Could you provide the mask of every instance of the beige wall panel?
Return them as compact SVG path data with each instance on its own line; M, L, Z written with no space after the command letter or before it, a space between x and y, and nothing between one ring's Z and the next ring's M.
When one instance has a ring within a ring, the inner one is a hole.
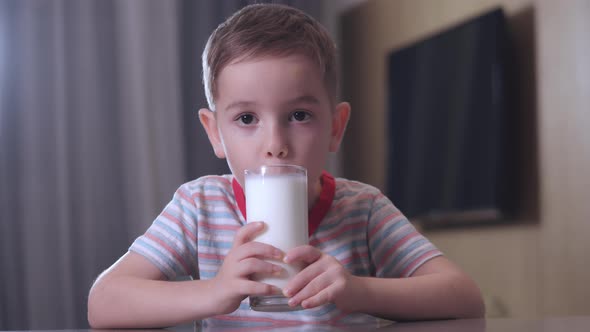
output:
M542 313L548 315L590 314L590 240L590 36L590 0L573 0L562 2L544 0L539 2L539 29L538 38L539 52L540 124L542 191L541 213L542 217L542 256L544 260L542 275L542 290L544 294Z

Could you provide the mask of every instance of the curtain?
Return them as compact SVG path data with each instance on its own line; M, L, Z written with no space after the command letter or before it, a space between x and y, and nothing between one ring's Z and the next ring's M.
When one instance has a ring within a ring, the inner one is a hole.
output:
M201 82L200 54L211 31L229 15L250 1L71 0L0 0L0 330L86 328L87 294L94 279L126 251L131 242L145 231L181 183L205 174L228 172L225 162L215 158L196 115L196 110L206 105ZM317 17L321 8L317 1L282 1L303 9Z

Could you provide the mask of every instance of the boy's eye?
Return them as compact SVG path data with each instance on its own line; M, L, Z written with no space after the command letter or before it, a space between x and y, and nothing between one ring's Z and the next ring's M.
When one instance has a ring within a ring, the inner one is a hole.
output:
M292 114L291 119L292 120L299 122L305 121L309 119L311 116L308 112L302 111L297 111Z
M252 124L255 120L254 116L251 114L243 114L239 116L237 120L246 125Z

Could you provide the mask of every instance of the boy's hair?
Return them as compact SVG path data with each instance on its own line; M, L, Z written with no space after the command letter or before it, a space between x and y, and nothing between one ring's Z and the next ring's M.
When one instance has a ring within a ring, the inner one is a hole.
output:
M218 26L209 38L202 55L203 75L203 82L208 103L211 110L215 110L215 100L218 96L217 78L224 67L234 62L250 59L255 57L274 56L286 56L292 54L301 54L311 58L322 72L324 83L332 100L336 97L338 87L338 74L336 56L336 45L324 27L312 17L298 9L284 5L274 4L255 4L244 7Z

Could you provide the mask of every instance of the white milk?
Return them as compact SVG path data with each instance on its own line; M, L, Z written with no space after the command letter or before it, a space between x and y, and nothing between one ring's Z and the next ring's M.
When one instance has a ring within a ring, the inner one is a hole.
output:
M246 212L248 222L265 221L267 228L254 240L275 246L285 252L291 249L308 243L308 223L307 178L305 174L254 175L250 174L245 177ZM270 261L283 267L287 273L277 277L266 277L254 276L256 280L282 288L286 286L291 277L301 270L301 266L288 265L278 261Z

